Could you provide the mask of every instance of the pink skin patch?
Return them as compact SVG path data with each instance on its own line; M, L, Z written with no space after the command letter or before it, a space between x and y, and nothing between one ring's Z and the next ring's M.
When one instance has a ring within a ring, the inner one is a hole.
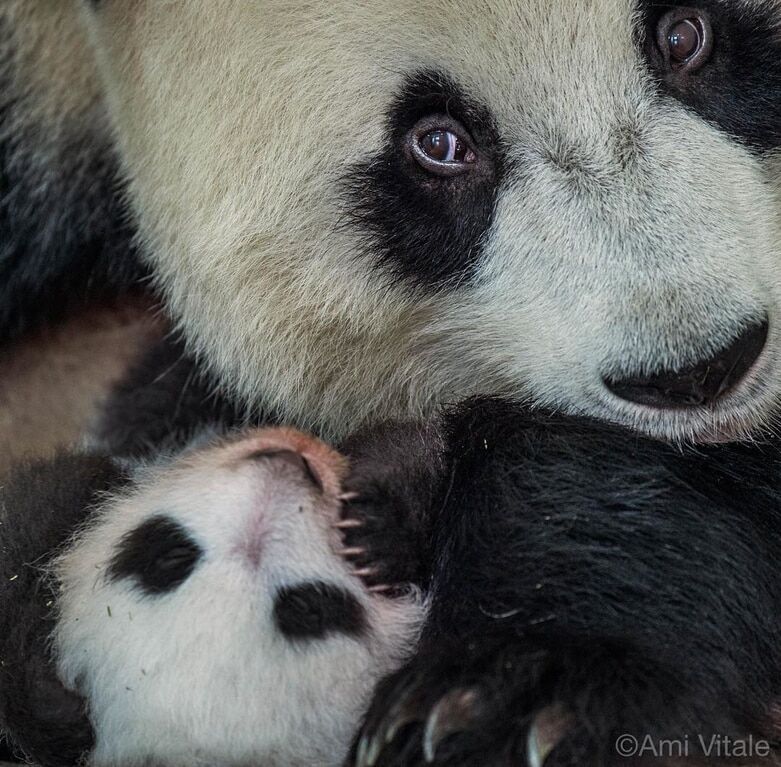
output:
M318 439L291 428L268 428L248 432L218 449L227 457L221 462L234 464L255 460L267 455L276 462L285 463L300 469L303 477L308 472L314 485L318 487L323 497L313 508L335 518L330 521L335 525L339 506L342 483L347 472L348 464L345 457ZM260 566L264 543L269 531L269 515L261 512L254 515L235 550L253 569ZM275 503L272 488L270 497L259 498L257 503L266 507Z
M251 522L245 531L243 540L236 548L236 553L245 559L253 569L257 569L260 565L261 561L261 556L264 548L266 536L268 532L267 521L267 517L264 513L259 513L254 515Z
M241 457L246 458L262 453L290 452L299 455L305 462L321 487L324 494L333 499L338 499L341 491L341 486L347 472L348 464L346 458L317 438L291 428L260 429L252 435L245 435L237 446L241 446L243 455Z

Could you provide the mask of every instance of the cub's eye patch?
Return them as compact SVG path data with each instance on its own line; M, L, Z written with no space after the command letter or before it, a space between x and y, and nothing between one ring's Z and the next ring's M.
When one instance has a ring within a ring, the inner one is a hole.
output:
M176 589L191 575L203 553L184 528L166 516L160 515L149 519L125 535L118 545L108 569L109 576L112 580L133 579L141 590L148 595L160 595Z
M311 582L299 585L280 589L276 595L274 607L274 619L277 627L284 636L293 639L319 639L330 633L341 633L349 635L361 634L365 626L365 614L363 608L354 596L347 591L337 586L323 582Z

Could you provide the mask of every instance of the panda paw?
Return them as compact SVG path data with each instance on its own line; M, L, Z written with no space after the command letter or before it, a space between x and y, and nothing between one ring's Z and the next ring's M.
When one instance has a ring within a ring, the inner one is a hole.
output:
M431 507L438 496L441 467L435 439L421 433L421 427L414 424L387 424L382 427L353 436L343 450L349 458L350 471L343 484L342 519L337 523L344 545L343 554L353 566L356 574L372 590L392 596L394 592L406 592L410 585L425 587L431 562Z
M513 684L512 673L493 665L516 661L501 653L494 655L488 667L480 669L459 661L470 654L465 647L461 656L451 655L449 660L438 654L421 656L381 685L353 750L351 767L454 767L554 767L573 764L588 765L601 763L589 758L564 707L543 700L530 686ZM538 658L529 658L529 669L539 668Z
M440 745L447 743L447 754L459 753L459 764L463 763L467 750L461 742L468 737L471 730L478 727L483 698L479 687L459 686L446 690L432 688L422 683L414 676L400 678L391 692L387 707L378 712L376 705L366 724L355 750L354 767L389 767L394 764L409 767L426 764L448 765L448 757L443 757Z
M371 592L390 596L405 592L411 583L418 583L422 578L421 568L420 541L416 540L416 532L405 521L398 497L391 491L380 492L376 486L369 488L364 486L362 489L351 489L343 494L341 519L335 524L341 534L343 545L341 554L350 564L355 575L360 578ZM358 483L352 482L350 488L355 488Z

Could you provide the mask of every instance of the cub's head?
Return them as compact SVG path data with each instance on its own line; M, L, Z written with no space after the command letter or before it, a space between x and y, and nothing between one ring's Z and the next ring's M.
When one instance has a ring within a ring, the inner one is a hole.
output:
M781 226L779 198L781 127L781 8L768 0L689 0L690 4L644 0L536 0L397 2L318 0L305 3L208 1L149 3L104 0L83 6L143 242L181 323L210 364L247 400L260 399L292 418L337 435L368 418L420 412L474 393L503 394L619 422L672 438L718 439L743 433L771 420L781 383Z
M128 490L106 501L52 568L60 586L54 647L61 679L87 701L96 739L90 765L247 765L322 767L341 765L377 679L398 667L414 647L424 608L414 593L391 600L369 590L342 557L337 494L346 467L341 456L317 441L291 430L267 430L248 433L232 442L193 451L174 463L140 470Z

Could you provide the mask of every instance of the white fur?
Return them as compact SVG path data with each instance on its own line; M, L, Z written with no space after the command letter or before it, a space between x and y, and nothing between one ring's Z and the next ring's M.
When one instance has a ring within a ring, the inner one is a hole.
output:
M208 363L249 403L264 401L294 422L339 436L367 419L419 413L474 392L511 394L542 404L596 415L674 437L740 432L766 420L781 386L777 306L781 297L777 169L654 88L633 41L633 3L628 0L381 1L313 0L309 2L201 0L133 4L107 1L98 13L86 12L144 240L179 322ZM374 156L384 143L384 114L406 75L421 69L443 70L489 107L515 164L502 186L478 281L435 296L415 291L370 269L362 234L343 225L347 214L339 179L352 162ZM771 315L771 336L767 352L746 384L713 410L661 414L620 401L604 388L600 377L700 361L765 312Z
M299 472L285 462L245 460L256 441L252 436L227 446L197 451L166 466L141 468L130 491L106 500L95 521L81 533L53 568L61 586L55 650L63 680L86 696L98 741L89 763L95 767L154 765L262 765L266 767L327 767L341 764L377 680L400 664L414 647L424 607L415 595L395 601L370 595L335 552L340 540L332 526L338 514L336 501L312 491ZM121 537L151 515L167 514L185 526L206 554L189 579L175 591L158 597L145 596L128 581L111 582L105 571ZM305 642L293 642L280 634L272 620L273 597L279 587L322 579L351 591L367 611L369 631L354 639L342 634Z

